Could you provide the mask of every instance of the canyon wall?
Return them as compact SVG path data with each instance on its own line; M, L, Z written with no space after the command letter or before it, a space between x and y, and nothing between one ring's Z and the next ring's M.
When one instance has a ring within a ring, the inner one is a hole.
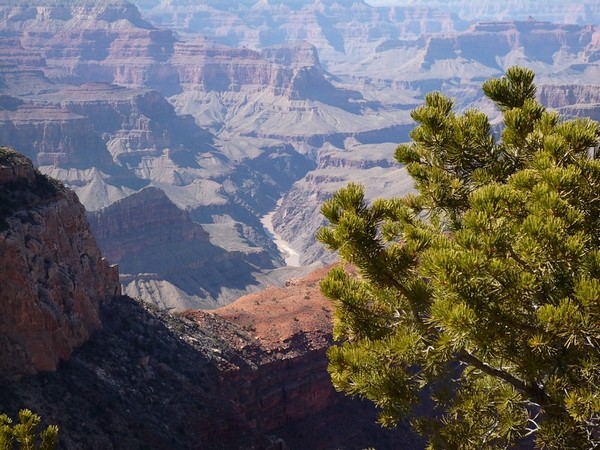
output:
M141 232L136 255L127 260L121 255L114 261L126 268L126 292L164 306L179 308L222 305L240 294L286 280L282 257L259 218L273 212L274 231L301 255L302 265L334 259L313 238L322 221L318 207L337 189L352 180L366 184L369 198L405 194L411 187L405 173L391 159L396 144L410 140L411 112L429 91L439 90L455 99L457 111L478 107L496 121L499 112L482 97L481 83L517 63L535 69L542 101L567 116L598 116L597 82L600 71L600 35L595 4L552 1L530 17L522 15L535 6L530 1L515 1L500 7L487 2L426 2L409 0L398 7L373 7L363 1L217 1L139 0L140 12L130 1L86 0L69 6L41 0L24 3L10 0L0 5L0 141L19 148L46 173L58 178L75 191L88 210L98 212L148 187L159 188L174 205L208 233L214 271L222 276L207 274L201 258L185 257L187 276L168 275L168 266L180 267L177 252L189 242L180 232L178 242L155 244L150 220L148 236L129 219L129 225ZM120 245L117 235L99 242L107 251ZM546 22L552 16L564 23Z
M193 311L173 315L150 304L123 297L99 303L97 311L101 327L54 372L24 375L17 380L0 373L0 404L11 417L24 405L34 410L47 421L60 426L60 445L72 449L101 448L156 448L249 449L281 450L295 448L365 448L372 445L382 449L422 447L422 443L403 425L393 431L381 430L376 423L376 412L371 405L350 399L334 391L329 379L325 351L331 342L331 307L318 290L318 281L326 271L322 270L305 279L291 279L286 288L271 288L211 312ZM44 325L35 330L40 337L44 334Z
M120 293L117 268L110 266L102 256L85 219L84 209L73 193L54 181L48 179L35 170L30 160L3 146L0 150L0 193L2 204L2 214L0 226L0 270L2 277L0 288L0 303L2 310L0 321L0 375L9 376L38 371L55 370L60 360L68 359L73 349L84 343L93 331L101 327L98 309L100 303L109 301Z
M256 272L256 267L273 268L272 259L277 257L276 253L270 254L261 247L239 246L234 250L227 251L211 242L210 234L198 223L193 222L188 212L178 208L163 191L154 187L148 187L99 211L90 212L88 216L92 230L107 259L119 264L124 292L133 297L148 298L163 307L179 311L195 307L213 308L240 296L253 281L249 274Z

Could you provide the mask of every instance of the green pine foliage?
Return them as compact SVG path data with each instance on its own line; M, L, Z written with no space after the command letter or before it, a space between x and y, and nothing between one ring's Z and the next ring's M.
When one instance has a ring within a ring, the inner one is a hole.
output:
M321 209L330 224L318 231L318 239L355 269L334 268L321 285L322 292L335 303L334 336L339 344L329 349L329 370L336 389L368 399L380 408L380 422L389 427L406 420L429 440L429 449L505 449L528 441L540 449L589 449L600 445L600 160L596 159L600 135L599 123L586 119L563 121L536 101L533 71L513 66L503 78L484 82L483 91L503 113L504 125L500 140L494 140L488 118L478 110L455 114L452 100L439 93L430 93L412 115L418 126L411 132L412 144L399 146L394 155L413 178L417 194L365 203L362 187L353 183L337 192Z
M39 416L26 409L19 411L19 423L12 425L12 419L5 414L0 414L0 450L12 450L16 448L23 450L53 450L57 448L58 440L58 427L54 425L49 426L36 437L36 432L41 420Z

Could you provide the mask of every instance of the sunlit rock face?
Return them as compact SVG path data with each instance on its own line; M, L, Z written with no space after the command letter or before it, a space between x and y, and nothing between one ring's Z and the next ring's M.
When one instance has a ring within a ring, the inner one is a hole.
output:
M391 158L396 144L410 140L411 110L422 102L425 93L437 89L455 98L457 111L475 107L496 119L499 113L481 95L481 83L517 63L535 69L542 99L570 116L597 115L594 97L566 86L586 86L591 93L600 73L596 3L550 1L543 9L530 2L440 2L408 1L395 7L374 7L364 1L211 1L156 0L60 3L37 0L28 2L0 2L0 138L4 144L19 147L43 172L59 178L75 191L88 211L100 211L150 186L164 192L169 201L207 232L211 242L224 256L215 260L215 270L231 276L222 289L215 289L216 278L197 273L192 284L147 274L163 273L150 263L134 264L123 282L130 294L169 307L220 305L240 294L286 280L282 252L291 247L303 265L333 259L314 241L314 233L322 223L319 205L347 181L364 182L371 198L406 193L411 187L404 172ZM286 245L278 250L259 220L262 216L272 217L273 230ZM118 247L114 235L101 245Z
M93 331L101 327L98 309L100 303L109 301L120 293L117 268L110 266L102 256L86 221L84 209L73 192L49 180L34 169L31 160L3 146L0 150L0 192L2 204L2 214L0 226L0 269L2 276L0 287L0 303L2 310L0 321L0 376L11 376L39 371L55 370L59 361L68 359L73 349L85 342Z

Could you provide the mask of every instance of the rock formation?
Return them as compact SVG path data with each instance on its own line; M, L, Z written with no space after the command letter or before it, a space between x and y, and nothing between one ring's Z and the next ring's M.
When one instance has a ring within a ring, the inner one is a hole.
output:
M102 168L110 165L112 160L103 142L93 130L91 121L87 118L64 109L57 105L34 106L20 101L14 108L0 110L0 138L5 145L9 145L19 149L39 165L69 165L75 167L89 167L93 165Z
M196 307L213 308L241 295L249 284L255 284L257 289L263 283L250 277L257 277L257 267L273 268L271 256L261 247L239 245L237 250L227 251L211 242L210 236L201 225L192 221L188 212L182 210L172 203L163 191L154 187L148 187L100 211L88 213L91 227L101 249L109 261L119 264L124 291L134 297L140 297L166 308L181 310ZM150 295L155 287L162 291Z
M110 266L101 255L85 219L84 209L72 192L67 190L58 183L45 177L35 170L30 160L3 146L0 150L0 199L2 210L0 228L0 271L2 278L0 285L0 376L11 376L38 371L56 370L59 360L67 360L74 349L86 341L92 332L101 327L98 312L99 305L120 294L117 269Z
M214 271L236 278L222 289L201 283L223 279L198 272L174 283L172 277L157 277L156 263L137 264L127 280L128 293L172 307L205 306L203 298L218 305L272 282L280 282L287 276L277 269L284 262L258 218L273 213L274 232L289 242L305 263L320 261L324 254L312 237L321 222L319 203L350 179L365 182L373 197L405 192L409 184L390 158L397 143L408 140L412 122L409 111L422 102L424 93L438 89L456 99L457 110L476 107L495 117L498 112L482 98L481 83L516 63L534 68L542 88L540 98L560 107L564 115L597 117L597 100L579 90L593 91L597 84L600 36L596 23L598 7L592 2L552 1L528 18L534 4L528 0L512 1L504 5L472 1L428 2L409 0L397 7L374 7L363 1L223 1L138 0L143 15L127 0L93 2L88 0L66 5L44 0L6 1L0 7L0 140L21 149L46 173L60 179L76 192L88 210L96 212L149 186L162 190L171 201L209 234L211 243L223 257L215 258ZM178 258L161 243L165 267ZM553 86L575 86L572 95ZM569 24L544 22L554 17ZM117 240L101 244L117 247Z
M266 430L273 430L306 416L306 411L318 413L339 400L335 393L326 370L327 361L325 351L331 343L332 325L331 321L332 313L331 306L318 291L318 282L326 272L322 270L301 280L292 278L285 289L272 287L260 292L239 299L231 304L213 311L214 315L233 323L254 339L260 350L256 355L257 371L234 370L227 373L225 382L247 387L238 392L234 401L250 422L255 422L257 427ZM202 324L206 317L204 312L189 312L184 315ZM240 341L238 347L248 344ZM236 340L231 338L232 344L236 345Z
M464 0L406 0L399 3L401 7L408 5L415 7L419 5L453 13L464 20L473 21L481 20L494 21L513 19L525 20L529 17L533 17L538 20L576 24L598 23L600 16L600 6L593 0L547 0L542 6L534 0L510 0L500 3L492 1Z
M148 304L123 297L98 304L98 317L102 325L56 372L27 375L17 380L5 378L0 372L0 405L11 415L24 406L35 409L46 421L60 425L61 446L72 449L101 448L169 448L238 449L343 448L356 449L374 445L382 449L398 447L419 448L420 442L404 426L394 431L381 430L375 422L375 411L370 405L349 399L334 391L326 371L327 362L325 351L331 341L331 307L318 291L318 281L326 271L322 270L305 279L291 279L284 289L272 288L247 297L214 312L190 311L175 316ZM42 337L44 330L35 330Z

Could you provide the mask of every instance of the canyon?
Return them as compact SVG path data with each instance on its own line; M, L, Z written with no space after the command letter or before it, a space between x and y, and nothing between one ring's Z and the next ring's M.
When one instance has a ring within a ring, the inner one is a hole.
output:
M0 192L3 201L0 260L3 276L0 292L2 310L0 352L0 402L3 411L13 416L24 404L60 428L60 448L152 448L253 449L324 448L376 444L382 448L393 448L396 444L418 445L419 440L404 426L383 433L375 423L376 413L372 406L345 398L334 390L326 370L326 350L332 342L331 306L318 290L318 283L328 269L322 269L303 279L293 278L282 288L271 288L210 312L190 309L179 315L121 294L117 270L102 257L87 225L84 209L71 190L37 172L30 159L6 147L0 148ZM142 208L150 202L164 203L165 194L152 187L136 195ZM189 226L184 237L195 245L208 244L207 233L199 226ZM122 236L128 243L125 252L136 252L135 243ZM156 243L165 243L158 235Z
M328 376L326 350L331 344L332 305L319 293L318 282L327 269L314 270L337 260L313 239L323 222L319 205L351 180L365 185L367 199L405 195L412 190L412 181L392 157L396 145L410 140L411 112L431 89L453 96L457 112L476 107L487 113L498 128L498 114L482 96L480 83L517 63L536 70L540 102L564 116L600 118L600 7L594 1L549 1L544 8L529 0L497 2L407 0L398 7L375 7L357 0L194 2L179 0L80 0L69 7L45 0L5 0L0 3L0 145L16 147L23 155L3 147L0 151L0 306L0 405L13 417L24 403L61 429L61 445L66 448L367 448L422 448L422 443L403 426L392 432L379 429L372 406L334 392Z
M375 7L361 1L268 2L238 1L226 7L220 2L85 0L71 8L40 0L24 3L7 0L0 5L0 140L19 149L44 173L59 179L76 192L89 213L95 231L115 225L131 236L147 232L147 248L130 253L126 260L112 251L124 242L115 235L99 240L111 263L121 263L123 291L178 311L190 307L212 308L227 304L239 295L268 287L335 259L313 240L315 231L324 223L318 211L321 202L352 179L366 185L369 199L408 193L412 185L391 157L396 144L410 140L411 112L430 90L438 89L455 98L458 111L477 106L495 119L497 113L482 97L480 83L517 63L535 69L542 101L570 116L598 114L598 7L592 2L553 2L538 12L528 1L510 2L503 8L467 1L442 3L408 1L396 7ZM170 276L161 267L182 267L176 250L185 247L188 238L179 232L177 242L155 242L156 235L191 225L209 236L204 249L186 257L185 276ZM145 188L159 189L167 196L156 206L172 213L169 219L164 214L129 216L116 210L137 205L137 195ZM299 258L291 268L259 218L269 215L273 231Z

